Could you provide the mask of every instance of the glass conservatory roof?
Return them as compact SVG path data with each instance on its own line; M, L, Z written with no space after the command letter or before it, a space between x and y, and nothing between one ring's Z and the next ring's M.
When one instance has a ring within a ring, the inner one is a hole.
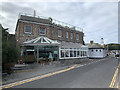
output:
M41 37L38 37L34 39L24 42L22 43L25 44L32 44L30 45L39 44L61 44L59 43L56 41L55 41L43 36L39 36Z

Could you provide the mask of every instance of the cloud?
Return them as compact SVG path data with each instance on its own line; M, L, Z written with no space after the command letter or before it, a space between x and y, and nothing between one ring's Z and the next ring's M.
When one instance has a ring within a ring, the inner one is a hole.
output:
M0 18L2 18L2 22L0 21L4 27L8 27L10 32L13 33L15 33L15 28L19 13L20 12L33 14L33 11L36 10L37 14L38 15L40 16L51 17L58 20L68 23L75 26L78 26L84 29L85 37L85 42L90 42L88 41L93 40L96 42L100 43L100 38L104 37L105 43L115 42L119 42L117 41L118 35L117 36L118 30L118 20L117 16L118 14L117 10L118 6L117 7L117 2L29 2L23 1L25 2L4 2L1 4L0 4L2 7L2 11L0 11Z

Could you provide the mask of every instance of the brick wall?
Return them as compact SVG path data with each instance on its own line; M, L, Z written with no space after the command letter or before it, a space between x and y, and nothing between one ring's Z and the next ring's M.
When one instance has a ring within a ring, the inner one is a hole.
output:
M69 42L79 43L83 44L83 37L84 33L82 32L81 32L74 30L68 29L54 25L49 25L51 24L46 25L36 24L27 22L26 24L26 22L18 21L18 24L16 30L16 39L17 39L19 43L21 43L25 41L30 40L37 37L41 36L40 33L40 27L45 27L46 31L46 35L43 35L53 40L57 40ZM24 33L25 29L25 25L31 25L32 29L32 33L30 34L26 34ZM59 37L58 36L58 30L61 30L61 35L63 36ZM76 35L78 34L79 36L79 40L76 40ZM73 33L73 39L71 39L71 35L69 34ZM68 32L68 38L66 38L66 32Z

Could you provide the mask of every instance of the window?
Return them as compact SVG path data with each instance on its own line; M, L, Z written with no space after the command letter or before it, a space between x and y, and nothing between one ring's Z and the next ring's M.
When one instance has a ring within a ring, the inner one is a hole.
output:
M76 57L76 51L74 51L74 57Z
M25 33L31 34L32 31L32 27L29 25L25 25Z
M87 56L87 52L85 50L85 56Z
M97 49L96 52L98 51Z
M73 33L71 33L71 39L73 39Z
M58 37L61 37L61 30L58 30Z
M65 57L69 57L69 50L66 49L65 52Z
M70 50L70 57L74 57L74 53L73 50Z
M77 33L76 38L76 40L79 40L79 35Z
M91 51L93 52L93 48Z
M78 50L77 52L77 56L78 58L80 54Z
M64 50L61 50L61 58L64 58Z
M100 52L102 51L100 50L99 50Z
M68 32L66 32L66 38L68 38Z
M82 56L86 56L84 54L84 52L83 50Z
M83 55L83 51L81 51L81 58Z
M45 35L46 30L45 29L44 27L40 27L40 35Z

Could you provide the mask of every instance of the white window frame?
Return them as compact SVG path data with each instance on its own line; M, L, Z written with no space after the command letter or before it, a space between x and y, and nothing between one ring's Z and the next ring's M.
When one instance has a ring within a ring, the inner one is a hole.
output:
M79 34L76 35L76 40L79 40Z
M25 25L24 28L25 28L24 33L27 34L31 34L32 32L32 26L30 25ZM30 32L26 32L26 26L30 26L31 27L31 31Z
M70 36L71 39L73 39L73 33L71 33Z
M78 48L59 48L59 59L70 59L79 58L83 58L88 57L88 49ZM61 57L61 50L63 50L64 56L65 57ZM68 51L69 55L69 57L66 57L65 52ZM70 51L72 51L73 55L73 57L70 57ZM79 51L79 55L77 57L77 51ZM74 53L75 55L74 51L76 51L76 57L75 57ZM83 55L84 52L84 57ZM85 53L86 51L86 55ZM82 52L83 53L81 53L81 52ZM82 57L81 55L82 54Z
M39 27L42 28L45 28L45 34L42 34L40 33L40 35L46 35L46 28L44 27ZM40 32L42 31L41 30L40 28Z
M61 37L62 35L62 31L60 30L58 30L58 37Z
M68 32L66 32L66 38L70 37L69 36Z

